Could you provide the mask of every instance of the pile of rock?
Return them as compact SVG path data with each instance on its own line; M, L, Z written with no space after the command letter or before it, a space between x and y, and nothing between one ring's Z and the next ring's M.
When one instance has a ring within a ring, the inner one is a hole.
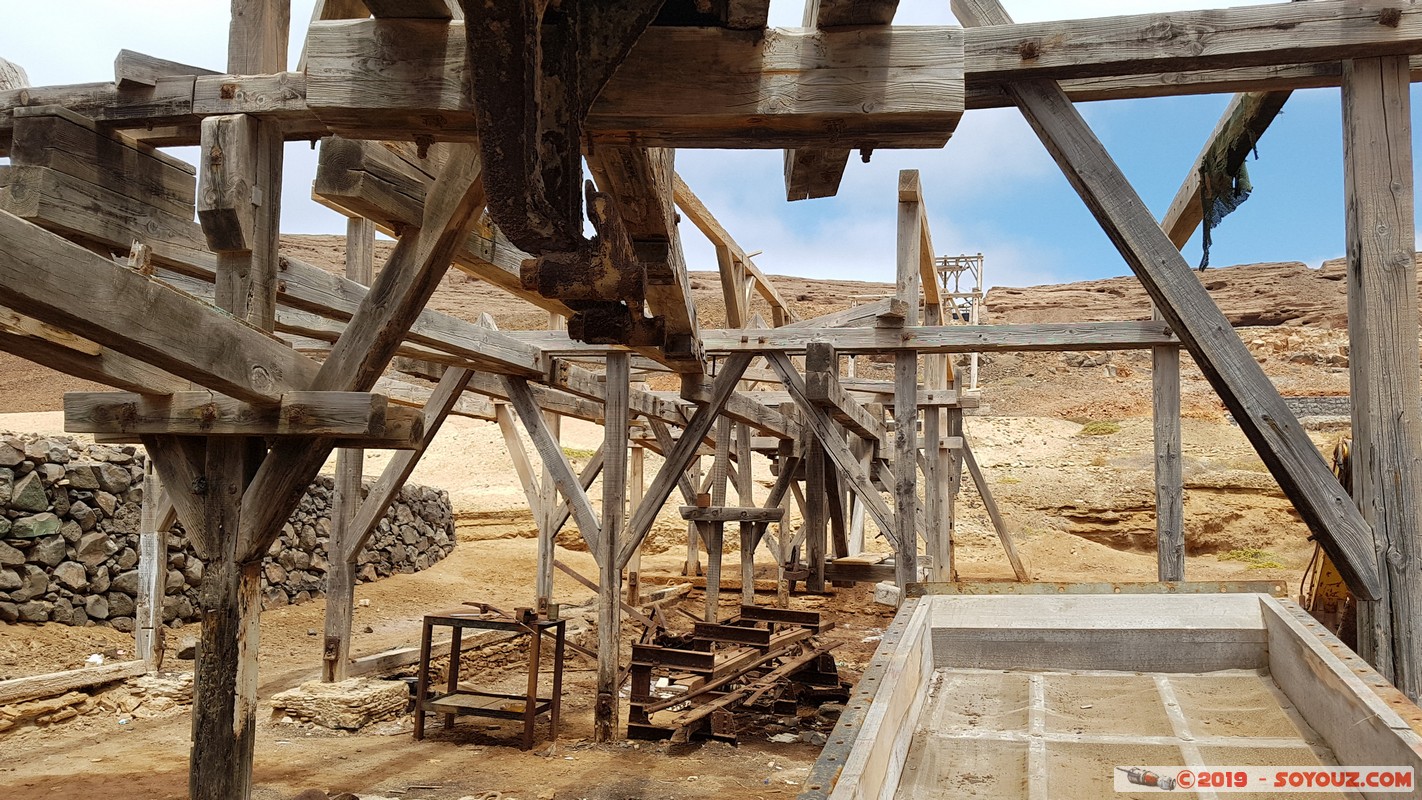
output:
M405 713L410 701L409 688L405 682L362 678L355 678L335 683L309 682L295 688L275 694L272 698L274 719L290 723L301 722L332 729L357 730L369 724L393 719Z
M106 624L125 632L133 630L139 584L138 555L145 458L140 448L81 444L67 437L0 435L0 622ZM425 569L445 557L455 545L453 517L447 492L408 484L357 557L359 581ZM323 475L312 485L267 555L262 574L264 607L300 603L324 595L334 480ZM174 627L198 619L198 587L204 570L180 524L167 534L168 569L163 602L163 620Z

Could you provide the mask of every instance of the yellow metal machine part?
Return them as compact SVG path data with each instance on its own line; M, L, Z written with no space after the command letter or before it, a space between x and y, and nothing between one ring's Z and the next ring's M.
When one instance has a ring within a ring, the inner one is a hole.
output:
M1306 572L1301 590L1300 603L1316 619L1352 648L1356 644L1355 620L1356 605L1341 575L1326 553L1315 542L1315 551ZM1341 438L1335 447L1332 456L1332 470L1348 493L1352 495L1351 438Z

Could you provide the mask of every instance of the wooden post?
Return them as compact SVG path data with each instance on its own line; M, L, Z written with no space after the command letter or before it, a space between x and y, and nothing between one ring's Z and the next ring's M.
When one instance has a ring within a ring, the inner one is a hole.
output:
M1153 365L1152 381L1153 393L1158 581L1183 581L1185 577L1185 557L1181 421L1180 416L1180 353L1178 347L1152 347Z
M894 412L894 463L895 537L897 541L896 566L896 582L901 590L917 580L917 558L918 538L915 527L917 508L917 427L918 353L904 350L895 355ZM905 325L914 325L918 323L922 273L923 216L919 173L914 170L902 170L899 176L897 212L897 270L896 297L905 303Z
M595 708L594 737L596 741L610 741L616 738L620 663L621 575L619 551L625 519L628 442L629 355L625 352L610 352L607 357L603 483L602 524L596 555L599 567L597 700Z
M635 444L631 449L630 468L630 507L634 509L642 502L645 492L645 448ZM634 606L640 605L640 571L641 549L639 545L628 565L627 574L627 604Z
M1360 653L1412 700L1422 699L1422 634L1417 621L1422 609L1422 518L1418 518L1422 494L1422 395L1419 389L1418 311L1414 249L1413 172L1408 61L1405 56L1344 61L1342 97L1344 133L1350 356L1354 442L1352 456L1354 494L1365 519L1373 526L1375 548L1383 568L1383 592L1376 602L1360 602L1358 640Z
M705 621L716 622L719 617L720 578L724 552L723 525L706 522L698 522L698 529L706 547L708 560L706 572L705 605ZM716 449L710 476L711 507L725 507L727 500L727 477L733 425L730 417L720 416L716 419Z
M536 607L542 610L553 600L553 576L556 551L556 538L561 525L556 521L567 518L561 515L563 508L559 501L557 488L550 468L545 464L542 473L539 494L540 502L533 508L539 529L536 574ZM546 425L555 442L561 441L561 415L553 412L544 412ZM548 330L566 330L566 317L554 312L548 312Z
M189 792L196 800L231 800L250 797L250 783L256 731L258 626L260 607L260 559L242 562L235 555L242 495L250 478L254 453L250 442L238 437L208 437L203 472L205 490L198 500L202 508L203 531L199 535L205 542L208 557L199 596L202 619L195 671Z
M804 520L806 561L809 571L805 586L809 592L825 592L825 565L828 531L828 513L826 493L826 472L831 466L827 461L822 443L812 435L808 435L805 445L805 509Z
M687 521L687 544L686 557L682 573L689 577L698 576L701 572L699 556L700 546L699 524L693 521ZM694 486L699 489L702 479L701 456L695 456L691 459L688 469L688 474Z
M322 678L323 682L337 682L346 679L350 653L357 549L351 545L363 532L354 530L354 522L362 497L364 450L356 448L342 448L337 451L335 489L332 504L332 530L327 547L328 563L323 647ZM347 221L345 277L367 286L374 280L374 223L367 219L355 218Z
M161 667L164 649L162 609L167 571L167 532L173 522L173 510L151 457L146 461L139 533L139 590L135 617L136 653L148 666L149 671L155 671Z
M748 425L738 424L735 430L735 445L737 456L736 489L739 504L743 507L752 507L756 505L753 490L753 477L751 439L752 431ZM756 547L754 536L754 524L742 521L739 525L740 562L741 566L741 599L743 605L754 605L754 559Z

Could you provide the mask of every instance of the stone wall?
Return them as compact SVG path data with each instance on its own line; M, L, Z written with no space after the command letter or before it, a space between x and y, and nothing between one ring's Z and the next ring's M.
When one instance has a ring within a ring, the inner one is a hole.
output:
M143 490L145 454L139 448L82 444L68 438L0 434L0 622L59 622L72 625L107 624L125 632L133 629L138 587L138 531ZM363 582L424 569L448 555L455 543L452 511L446 491L406 484L359 555L358 579ZM324 596L334 479L322 475L309 489L264 560L262 575L263 607L299 603ZM204 570L180 524L167 534L169 568L162 614L173 627L198 619L197 588Z

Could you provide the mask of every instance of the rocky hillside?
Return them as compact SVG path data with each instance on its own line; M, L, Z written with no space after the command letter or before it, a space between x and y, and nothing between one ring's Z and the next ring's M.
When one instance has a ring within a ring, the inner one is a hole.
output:
M1343 262L1335 259L1314 270L1298 262L1259 264L1210 269L1198 275L1209 291L1286 394L1346 392L1346 300ZM1028 391L998 398L998 412L1070 415L1075 406L1114 402L1118 393L1095 378L1097 370L1088 370L1091 380L1071 381L1087 362L1093 367L1114 363L1110 378L1148 377L1149 356L1143 353L1093 354L1089 359L1051 354L1006 355L987 360L984 382L1027 380L1035 388L1049 375L1066 382L1046 392ZM988 322L1017 323L1146 319L1150 313L1147 295L1133 276L1101 280L1023 288L995 287L988 296ZM431 301L432 308L473 322L486 311L506 330L535 329L547 325L547 313L452 269ZM0 353L0 412L57 410L62 407L62 392L104 389ZM893 290L890 284L773 276L781 292L804 318L844 308L850 295L887 294ZM283 252L335 272L343 267L343 238L335 236L284 236ZM691 281L702 326L717 327L725 325L718 275L712 272L692 272ZM1200 383L1199 411L1214 407L1212 393ZM378 242L377 264L390 252L391 242ZM869 363L860 372L875 376L878 366ZM1129 402L1119 413L1139 411L1138 404ZM1191 398L1190 371L1187 367L1187 406ZM752 307L770 317L763 303Z

